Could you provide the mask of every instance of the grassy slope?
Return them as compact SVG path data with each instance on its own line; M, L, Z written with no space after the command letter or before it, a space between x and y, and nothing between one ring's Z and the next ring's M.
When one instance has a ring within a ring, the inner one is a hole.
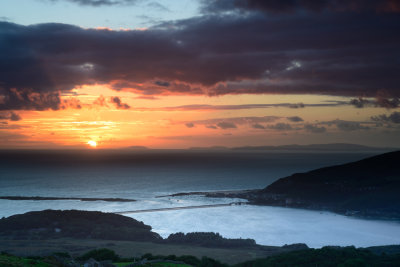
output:
M205 256L215 259L228 264L235 264L241 262L270 256L279 253L290 251L290 249L278 247L268 247L264 250L254 249L233 249L211 248L201 247L197 246L183 245L159 244L148 242L120 241L110 240L80 239L61 238L62 239L40 240L0 240L0 251L6 251L12 254L24 256L35 255L41 256L50 254L54 252L68 252L72 255L77 256L82 254L90 250L98 248L107 248L113 250L119 255L126 258L131 257L139 257L146 253L150 252L154 255L169 255L173 254L178 256L187 255L192 255L198 258Z
M0 266L3 267L50 267L53 265L50 263L44 262L47 260L39 259L32 259L23 257L19 257L11 255L0 255ZM154 267L189 267L191 266L186 264L182 264L166 263L161 262L159 263L152 263L151 266ZM127 262L125 263L113 263L118 267L122 267L127 266L133 262Z
M147 225L132 218L116 214L91 211L69 210L45 210L43 211L34 211L15 215L5 218L0 219L0 237L11 239L16 239L20 238L27 239L44 239L68 237L84 239L88 238L139 241L156 241L162 239L159 235L151 231L151 226Z
M0 266L5 267L51 267L51 265L41 260L36 260L19 257L10 255L6 255L2 254L4 255L0 255Z
M265 267L282 266L301 266L305 267L324 266L330 267L359 266L370 266L391 267L400 266L400 254L390 255L383 254L379 255L375 254L368 250L364 249L357 249L353 247L338 248L336 247L325 247L321 249L309 249L300 251L296 251L282 254L263 259L259 259L252 261L242 263L235 266L236 267L256 267L261 266Z
M249 267L288 266L301 266L305 267L312 266L344 267L345 266L374 266L391 267L400 266L400 254L386 254L384 253L378 254L366 249L358 249L354 247L325 247L321 249L308 249L283 253L265 258L244 262L234 265L234 267ZM0 254L0 267L42 267L59 266L56 264L52 264L52 257L40 258L35 259L12 256L7 254ZM142 266L163 267L191 267L187 264L176 264L161 260L159 263L149 263ZM199 266L229 266L220 264L211 259L206 261L195 259ZM118 267L123 267L128 265L132 262L122 262L118 263L113 263ZM152 259L161 259L166 257L160 256L156 256ZM190 257L186 255L187 259Z

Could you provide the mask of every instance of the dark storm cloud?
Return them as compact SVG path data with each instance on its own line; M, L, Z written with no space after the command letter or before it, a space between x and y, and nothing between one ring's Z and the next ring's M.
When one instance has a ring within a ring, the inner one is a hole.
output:
M362 98L357 98L350 100L350 104L356 107L356 108L373 107L383 107L388 109L392 109L397 108L400 106L400 102L399 98L389 98L383 97L378 95L374 101Z
M154 84L160 86L165 87L169 87L170 85L170 83L169 82L161 81L155 81Z
M287 120L294 122L300 122L304 120L300 117L298 116L293 116L291 117L287 117Z
M243 10L257 10L270 13L290 13L301 10L306 10L314 12L320 12L326 10L334 11L338 12L355 11L396 12L400 12L400 3L396 0L282 0L207 0L203 0L203 11L208 12L231 11L236 9Z
M253 124L252 127L252 128L257 129L265 129L265 126L264 126L260 124L256 123L257 124Z
M60 97L58 92L36 92L32 89L18 89L14 88L6 89L0 87L0 110L44 110L48 109L57 110L59 109L61 104Z
M61 108L64 109L70 108L75 109L80 109L82 108L82 104L79 99L75 98L69 98L71 99L66 99L62 100Z
M184 95L203 94L207 95L280 93L285 94L321 94L355 96L376 96L376 92L382 88L389 92L392 98L399 97L400 71L399 57L400 33L400 15L396 13L356 12L334 12L329 11L305 13L299 12L270 16L254 12L245 15L234 13L227 15L207 15L179 21L164 23L144 31L118 31L86 29L64 24L46 24L23 26L5 22L0 22L0 110L21 109L59 109L61 104L59 94L83 84L110 84L116 90L130 90L146 96L176 94Z
M255 129L266 129L261 123L273 122L280 119L282 117L272 116L262 116L260 117L235 117L223 118L219 118L204 120L200 120L189 122L184 122L187 127L192 128L188 126L197 124L202 125L209 129L233 129L238 128L238 125L248 125Z
M370 127L362 125L361 123L352 121L347 121L337 120L333 123L335 123L337 128L340 130L349 132L350 131L365 130L369 130L370 128Z
M276 13L281 13L292 12L298 9L302 9L321 10L326 6L329 1L288 0L283 1L279 0L203 0L203 12L212 12L231 11L236 9L243 10L257 10L265 12Z
M205 127L209 129L216 129L218 128L214 125L206 125Z
M350 100L350 104L356 107L357 108L363 108L371 103L369 100L365 99L364 99L360 97L361 98L357 98Z
M274 125L268 125L267 127L270 129L281 131L288 131L293 130L293 128L290 124L284 123L277 123Z
M399 98L390 98L392 99L379 95L378 95L376 99L376 105L380 107L384 107L390 109L394 108L398 108L400 104L400 102Z
M4 120L17 121L21 120L20 114L19 116L17 113L10 111L12 112L0 112L0 120Z
M124 103L122 103L121 99L119 97L115 96L110 98L110 102L114 104L117 108L118 109L130 109L130 106L128 104Z
M300 108L304 108L306 106L302 103L296 103L298 104L293 104L288 107L296 109Z
M218 125L217 126L221 129L233 129L238 127L233 123L231 122L220 122L216 124Z
M377 116L375 116L371 117L372 120L377 121L387 122L396 123L400 123L400 112L394 112L388 116L385 114Z
M8 118L12 121L17 121L21 120L21 117L17 114L13 112L10 112L10 117Z

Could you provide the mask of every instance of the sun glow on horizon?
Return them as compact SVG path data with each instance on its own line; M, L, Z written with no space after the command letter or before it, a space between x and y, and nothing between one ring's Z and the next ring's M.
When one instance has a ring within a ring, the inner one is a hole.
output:
M90 147L95 148L97 147L97 142L92 140L88 141L87 143Z

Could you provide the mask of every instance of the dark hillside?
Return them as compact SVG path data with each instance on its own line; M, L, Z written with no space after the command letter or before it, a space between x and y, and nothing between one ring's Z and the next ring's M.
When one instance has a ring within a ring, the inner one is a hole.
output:
M148 241L155 241L161 239L159 235L151 231L151 227L143 223L131 218L116 214L91 211L65 210L67 211L55 210L46 210L44 211L30 212L12 216L0 220L0 237L14 239L20 238L25 239L62 238L63 237L102 239L117 240Z
M359 161L341 165L323 168L304 173L297 173L287 177L280 179L262 190L256 191L251 194L246 194L245 198L247 198L253 202L262 204L319 209L326 209L342 213L353 214L358 214L364 216L400 218L400 151L396 151L372 157Z

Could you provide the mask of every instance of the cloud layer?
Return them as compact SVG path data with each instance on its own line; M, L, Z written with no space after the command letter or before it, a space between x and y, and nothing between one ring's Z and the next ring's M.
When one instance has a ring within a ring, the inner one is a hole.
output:
M209 13L189 19L163 23L147 30L114 31L108 30L85 29L65 24L45 24L25 26L4 22L0 22L0 102L0 110L37 109L60 109L60 93L85 84L109 84L116 90L129 90L145 96L176 94L205 95L280 93L345 95L350 96L376 96L379 90L384 89L391 98L399 97L400 71L399 57L400 35L400 16L394 1L369 1L365 8L360 8L359 1L324 1L321 5L310 4L316 1L289 1L285 4L281 1L207 1ZM93 1L73 0L77 3L95 5L131 2L105 0ZM216 13L209 10L234 10L229 13ZM246 10L245 14L236 10Z
M284 1L266 0L203 0L203 12L217 12L237 10L247 10L252 11L256 10L268 13L292 13L300 10L303 11L320 12L328 10L337 12L354 11L359 11L392 12L400 12L400 3L395 0L325 0L321 1L299 0L288 0Z
M0 121L3 120L17 121L21 120L20 114L19 116L18 114L11 111L12 112L0 112Z
M373 116L371 119L375 121L389 122L392 123L400 123L400 112L393 112L388 116L385 114L384 114L377 116Z

